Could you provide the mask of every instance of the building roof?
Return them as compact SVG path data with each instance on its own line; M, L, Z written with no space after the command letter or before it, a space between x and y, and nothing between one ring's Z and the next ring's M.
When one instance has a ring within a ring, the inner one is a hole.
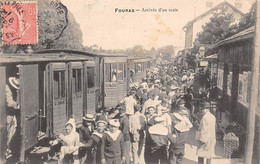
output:
M201 19L210 14L214 11L218 9L220 6L225 5L226 5L232 8L233 10L242 15L244 15L244 13L228 2L226 1L224 1L215 6L210 9L199 16L188 22L183 28L184 29L188 27L189 25L194 23L195 22L196 22Z
M212 47L215 48L216 48L222 45L232 43L243 40L247 39L252 38L254 37L255 27L256 26L251 26L253 27L249 27L249 28L242 31L236 34L232 35L232 36L221 41L217 43Z

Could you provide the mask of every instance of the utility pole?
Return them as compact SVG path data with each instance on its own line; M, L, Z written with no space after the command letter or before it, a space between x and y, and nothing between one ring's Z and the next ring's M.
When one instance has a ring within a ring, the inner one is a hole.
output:
M260 0L256 0L256 25L255 29L254 46L253 54L252 59L252 65L251 70L252 76L250 92L250 100L248 113L247 126L247 138L246 143L245 160L245 164L252 164L253 152L254 146L255 128L255 124L256 110L258 107L258 97L259 77L259 70L260 50L260 4Z

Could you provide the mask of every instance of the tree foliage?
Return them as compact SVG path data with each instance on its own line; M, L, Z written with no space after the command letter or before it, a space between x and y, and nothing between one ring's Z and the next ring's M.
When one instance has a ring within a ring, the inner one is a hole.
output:
M202 28L203 30L197 34L197 38L200 43L203 44L210 44L208 45L214 44L218 42L223 39L224 39L225 35L229 32L228 30L233 22L234 22L234 18L232 14L226 13L226 12L222 10L222 11L218 13L214 13L209 22L202 26Z
M256 3L254 3L250 9L249 12L242 16L242 17L239 23L238 24L238 31L242 31L250 27L255 25L256 23Z
M205 24L202 28L203 30L199 33L197 34L197 38L196 38L199 43L199 44L194 44L193 49L196 51L199 47L201 43L202 45L203 43L206 48L205 56L215 53L216 53L216 50L212 49L212 45L235 34L255 25L256 21L256 3L254 3L250 9L249 12L243 15L240 20L238 24L232 24L234 20L232 14L225 13L225 11L224 10L220 11L222 12L216 13L211 17L209 22Z

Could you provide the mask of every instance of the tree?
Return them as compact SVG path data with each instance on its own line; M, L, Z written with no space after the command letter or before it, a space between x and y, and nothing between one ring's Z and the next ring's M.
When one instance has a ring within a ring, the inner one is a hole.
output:
M166 60L170 61L170 59L172 56L174 52L174 46L172 45L168 45L160 48L158 48L158 53L161 54L163 59Z
M197 34L197 38L201 45L202 44L206 44L211 45L216 43L223 39L228 32L228 31L233 21L234 23L234 18L232 14L227 13L223 10L220 11L222 12L217 13L213 13L215 14L211 17L209 22L202 26L202 30L203 29L200 33Z
M52 1L46 0L38 0L38 32L38 44L32 46L34 50L40 50L49 48L58 49L83 49L82 45L83 41L82 36L82 32L79 25L76 21L72 13L68 12L68 24L66 28L64 30L61 36L57 39L50 40L49 38L53 38L50 36L50 30L52 30L53 23L56 21L52 21L59 18L56 18L57 14L54 14L55 10L51 7L50 6L50 2ZM4 45L3 48L5 53L14 53L21 50L26 48L26 46L20 45Z
M242 16L242 17L239 23L238 22L239 31L242 31L256 24L256 3L254 3L251 7L249 11L249 12Z

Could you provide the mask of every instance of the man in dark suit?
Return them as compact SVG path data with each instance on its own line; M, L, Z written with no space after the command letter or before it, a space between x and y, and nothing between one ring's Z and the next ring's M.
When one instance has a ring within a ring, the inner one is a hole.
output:
M90 114L86 114L83 118L83 124L79 129L80 142L83 142L81 143L85 144L92 138L90 137L94 131L94 115ZM79 158L83 158L80 160L84 162L86 160L87 162L86 158L88 155L89 153L90 155L91 151L87 151L87 149L85 148L80 148L79 153ZM87 153L87 156L86 155Z

